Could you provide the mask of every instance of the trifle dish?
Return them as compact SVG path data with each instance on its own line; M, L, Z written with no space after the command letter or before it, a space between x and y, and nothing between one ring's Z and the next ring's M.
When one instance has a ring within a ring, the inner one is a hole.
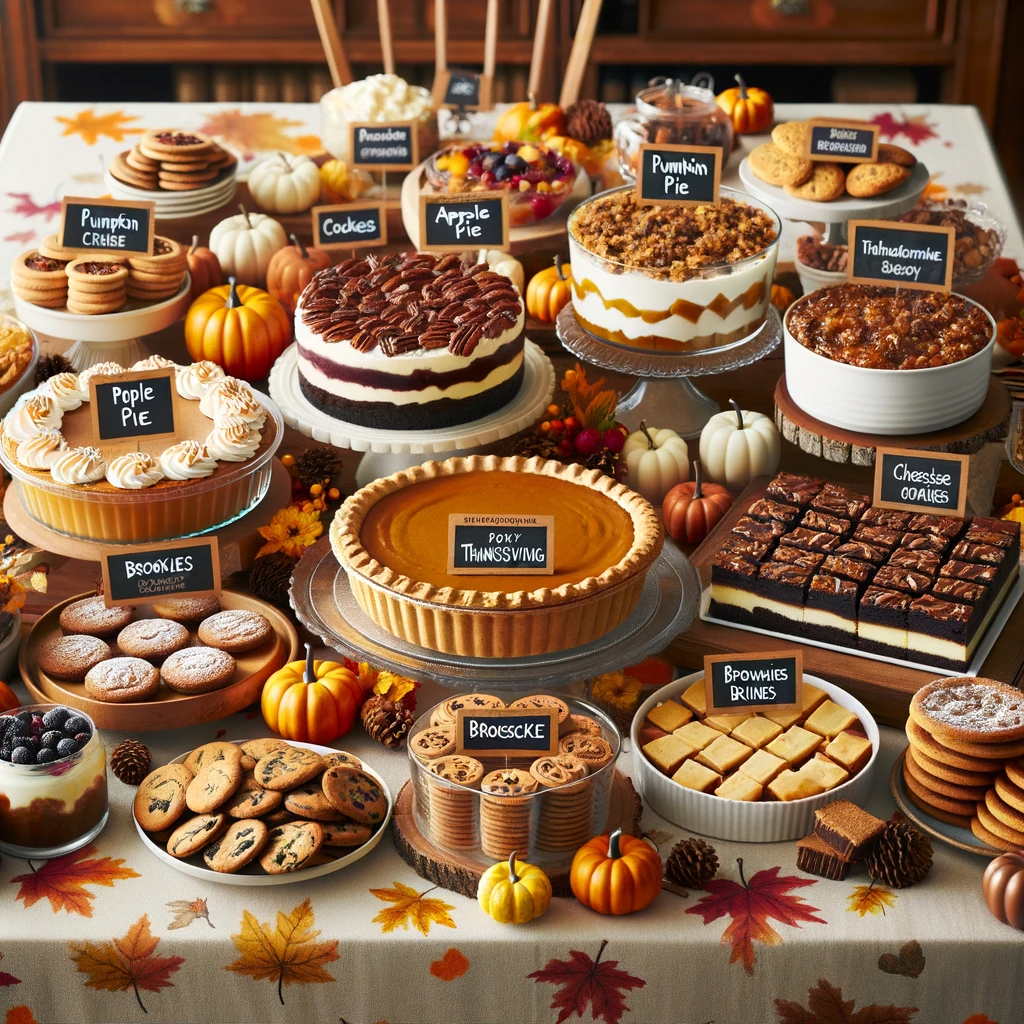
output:
M348 498L330 526L331 544L361 608L380 628L406 642L447 653L471 657L510 658L543 654L585 644L619 626L634 611L648 570L661 551L664 536L659 515L644 498L599 471L546 460L474 456L427 463L373 482ZM449 518L452 514L512 517L554 516L553 574L535 576L451 573L448 568Z
M569 219L573 311L580 325L599 338L633 349L684 354L728 345L747 339L763 325L768 312L781 224L775 213L740 192L723 187L719 206L639 206L631 186L599 194L576 208Z
M559 208L572 191L577 175L577 168L571 159L542 144L516 141L452 145L433 155L426 166L427 183L433 191L456 194L478 191L501 191L509 193L509 214L511 227L520 226L545 219Z
M51 377L19 399L0 425L0 461L13 478L24 511L40 524L68 536L111 543L143 542L190 536L230 523L262 500L269 485L273 456L283 437L283 419L273 402L240 380L226 376L220 367L208 361L179 366L160 356L152 356L127 368L112 362L95 364L79 374L68 372ZM124 372L172 368L180 402L175 438L143 436L120 442L97 442L90 409L90 378L115 378Z
M82 713L62 705L29 705L0 716L0 852L22 858L45 858L65 855L91 842L105 826L108 815L105 748L90 718Z
M522 300L512 281L483 265L465 262L456 254L409 253L349 259L317 273L300 297L295 316L299 384L304 396L319 410L347 422L385 429L436 429L472 421L498 409L516 397L522 384L525 313Z

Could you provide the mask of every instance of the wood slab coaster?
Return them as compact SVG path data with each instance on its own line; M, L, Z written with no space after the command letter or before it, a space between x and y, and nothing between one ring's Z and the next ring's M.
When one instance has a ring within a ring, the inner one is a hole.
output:
M788 391L784 373L775 388L775 422L782 436L808 454L836 463L845 463L866 467L874 467L876 446L897 447L963 454L975 454L987 443L1005 436L1011 410L1010 392L999 379L991 376L985 401L977 413L964 422L945 429L914 436L868 434L845 430L811 417L793 401Z
M38 670L38 651L45 641L60 633L59 616L63 608L74 601L94 595L94 590L71 597L54 606L35 623L23 641L19 653L19 667L22 678L34 699L42 703L60 703L89 714L98 728L127 732L149 732L195 725L224 718L259 700L265 680L277 669L298 658L299 642L296 628L285 614L270 604L243 593L226 590L220 596L222 609L242 609L256 611L268 617L275 634L256 650L234 655L237 665L234 679L225 687L205 694L187 695L177 693L162 684L154 700L131 703L109 703L93 699L85 691L84 683L68 683L55 680ZM136 604L136 619L155 616L149 604ZM196 630L191 629L192 646L197 645Z
M804 644L793 638L782 642L801 646L805 672L818 675L844 688L860 700L880 723L902 728L907 720L910 701L916 691L939 674L875 660L850 653ZM692 670L703 669L703 656L730 653L748 653L773 649L781 642L774 637L705 621L697 617L686 632L675 639L664 654L669 663ZM981 675L1021 687L1024 683L1024 602L1019 600L981 669ZM756 479L741 494L705 540L688 558L699 575L703 589L709 588L712 560L733 527L754 501L762 496L771 477L763 476ZM831 481L865 490L863 486L839 479Z
M481 865L481 853L469 851L462 855L440 850L416 826L413 811L412 782L407 780L397 797L392 822L394 844L400 856L418 875L444 888L475 900L480 879L487 865ZM608 820L604 831L610 832L620 827L625 834L639 837L642 803L631 779L616 769L611 785ZM568 865L562 869L546 871L551 881L554 897L572 896Z

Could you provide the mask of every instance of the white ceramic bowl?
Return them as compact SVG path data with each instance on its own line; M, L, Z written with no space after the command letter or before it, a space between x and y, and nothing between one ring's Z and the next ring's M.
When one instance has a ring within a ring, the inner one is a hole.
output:
M647 715L656 705L681 694L694 682L703 678L704 672L698 671L668 684L651 695L637 710L631 731L636 777L643 800L660 816L681 827L710 837L739 842L778 842L796 839L811 833L815 810L835 800L847 799L858 805L865 803L871 790L880 743L879 728L866 708L846 691L818 677L805 674L805 680L824 690L832 701L856 714L873 748L867 766L850 780L821 795L788 802L773 801L749 802L729 800L685 788L660 772L641 752L640 733Z
M798 251L795 260L795 267L804 295L821 288L843 283L849 279L846 271L828 271L806 265L800 261ZM796 244L799 250L799 239ZM810 237L814 238L819 236L811 235Z
M805 296L791 306L785 318L784 344L786 385L792 400L809 415L821 421L846 430L883 435L918 434L941 429L963 422L975 413L984 402L988 390L996 332L995 321L985 308L967 299L983 311L991 326L991 339L984 349L965 359L943 366L909 370L891 370L860 367L829 359L804 347L790 333L788 321L792 311L810 296Z

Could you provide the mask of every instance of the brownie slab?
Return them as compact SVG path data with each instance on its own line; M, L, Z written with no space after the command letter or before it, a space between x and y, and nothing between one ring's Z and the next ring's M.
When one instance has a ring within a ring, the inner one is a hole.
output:
M823 481L814 477L803 475L780 472L768 485L765 492L765 497L782 503L796 506L800 508L806 508L823 486Z
M787 524L795 523L800 515L800 510L795 506L767 498L759 499L753 503L747 511L747 515L762 520L775 520Z
M911 602L908 614L908 658L951 669L965 669L970 662L985 612L976 606L945 601L927 593Z
M857 583L823 572L813 576L808 587L802 635L821 641L847 647L855 647L857 630L857 611L860 588Z
M857 641L859 649L892 657L905 659L907 655L907 616L912 597L905 593L873 585L867 588L861 598L858 608L858 636Z

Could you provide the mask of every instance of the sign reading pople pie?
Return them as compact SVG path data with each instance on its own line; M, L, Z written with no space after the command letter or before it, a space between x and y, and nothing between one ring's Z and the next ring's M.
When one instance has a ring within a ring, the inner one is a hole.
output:
M57 234L58 245L72 253L80 255L97 252L114 252L149 255L153 252L155 225L154 202L65 197L61 205L61 219Z
M447 68L436 77L433 92L435 106L444 109L457 109L471 111L483 111L492 109L492 80L491 76L477 72Z
M859 283L902 287L932 291L951 291L956 230L952 227L865 220L848 222L849 250L848 273L850 280Z
M966 507L969 461L968 455L893 448L877 447L876 454L873 503L880 507L928 514L964 516Z
M553 553L554 515L491 515L449 514L447 572L456 575L550 575L554 574Z
M102 552L101 561L105 604L109 607L153 600L168 596L174 597L219 595L221 587L218 543L216 539L190 539L178 541L168 541L142 546L126 552L120 549Z
M722 150L717 147L644 143L640 146L636 180L636 200L639 205L676 205L685 206L718 204L721 173Z
M89 381L93 435L98 444L119 442L144 437L148 438L171 437L175 435L179 397L175 384L175 372L173 367L150 370L126 372L113 377L93 376Z
M822 118L812 118L807 121L807 150L805 155L809 160L856 163L877 161L880 126L860 121Z
M509 244L508 194L503 192L475 192L464 194L420 194L420 228L419 249L440 252L452 251L459 252L468 248L484 248L507 249Z
M518 756L534 758L557 754L559 744L558 713L557 709L529 711L506 709L491 709L471 710L463 708L456 711L456 754L478 757Z
M750 712L795 709L802 708L803 667L802 652L798 650L785 650L752 653L748 655L726 655L704 656L705 672L706 704L708 713L719 712Z
M387 244L387 225L383 203L364 203L313 207L312 224L314 246L326 250L378 247Z

